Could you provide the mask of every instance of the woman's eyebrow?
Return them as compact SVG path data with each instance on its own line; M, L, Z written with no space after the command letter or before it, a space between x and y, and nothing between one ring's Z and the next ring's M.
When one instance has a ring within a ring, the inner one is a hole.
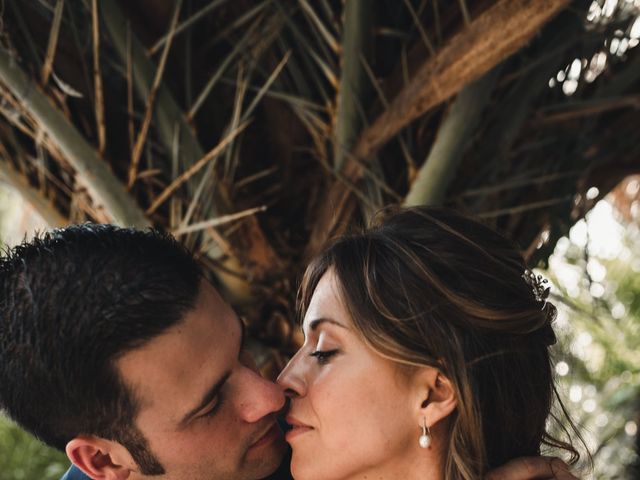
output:
M348 330L349 328L345 325L331 318L325 317L320 317L322 318L315 319L309 322L309 331L315 331L320 325L324 323L328 323Z

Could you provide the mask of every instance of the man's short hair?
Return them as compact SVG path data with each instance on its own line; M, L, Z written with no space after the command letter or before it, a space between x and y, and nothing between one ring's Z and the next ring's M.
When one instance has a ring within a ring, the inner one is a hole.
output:
M199 291L201 271L191 254L168 235L152 230L143 231L106 225L84 224L51 231L6 251L0 262L0 406L20 425L48 444L62 450L71 439L82 433L120 442L127 448L144 474L163 474L162 466L149 450L146 440L134 423L139 406L134 391L124 384L115 366L115 360L179 323L187 312L194 308Z

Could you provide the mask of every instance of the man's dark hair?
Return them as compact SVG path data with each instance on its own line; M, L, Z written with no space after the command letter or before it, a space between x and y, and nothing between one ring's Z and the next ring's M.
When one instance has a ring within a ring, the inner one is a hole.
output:
M150 451L145 438L134 424L138 406L135 395L121 379L115 366L115 360L179 323L187 312L194 308L199 291L201 271L191 255L169 235L152 230L143 231L106 225L82 224L52 231L8 250L0 260L0 406L24 428L51 446L63 450L68 442L79 434L94 435L119 442L127 448L143 473L148 475L165 473L163 468Z

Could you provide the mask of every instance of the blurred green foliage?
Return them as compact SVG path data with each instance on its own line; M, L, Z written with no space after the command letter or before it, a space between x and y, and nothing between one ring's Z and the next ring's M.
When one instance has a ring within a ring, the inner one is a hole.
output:
M58 480L70 465L66 455L48 447L21 429L8 419L0 414L0 479L5 480Z
M639 437L640 415L640 317L640 230L636 224L616 221L616 211L604 201L586 217L572 228L570 236L559 241L549 263L550 267L546 273L557 288L551 298L559 309L556 327L559 341L555 353L557 374L565 403L574 420L578 423L593 457L592 479L640 479Z

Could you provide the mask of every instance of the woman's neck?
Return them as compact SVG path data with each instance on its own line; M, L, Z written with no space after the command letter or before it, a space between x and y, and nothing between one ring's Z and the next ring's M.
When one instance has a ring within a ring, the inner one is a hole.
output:
M339 479L340 480L444 480L444 467L442 459L445 458L432 451L419 450L409 453L402 458L396 458L385 464L372 466L370 468Z

